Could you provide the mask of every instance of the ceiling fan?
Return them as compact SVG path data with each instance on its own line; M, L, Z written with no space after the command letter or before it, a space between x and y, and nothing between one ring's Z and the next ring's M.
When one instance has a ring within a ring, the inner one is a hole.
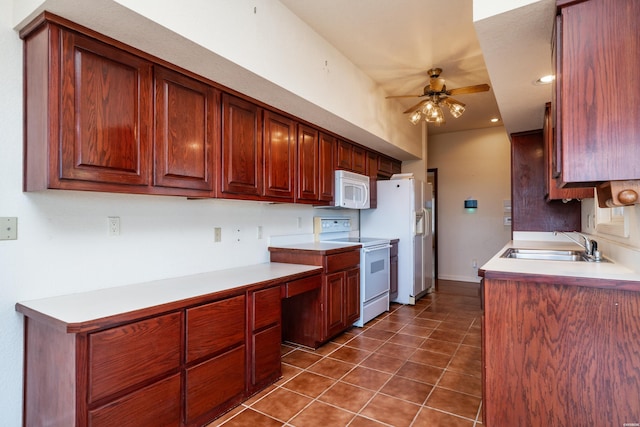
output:
M429 83L423 89L423 94L419 95L402 95L388 96L385 98L401 98L424 97L427 98L403 112L410 113L409 120L415 125L422 119L428 122L434 123L438 126L445 123L444 115L440 104L446 105L452 115L456 118L460 117L465 110L465 104L450 97L452 95L460 95L488 91L491 87L487 84L482 84L447 90L445 83L445 79L439 77L442 72L442 68L432 68L427 71L430 78Z

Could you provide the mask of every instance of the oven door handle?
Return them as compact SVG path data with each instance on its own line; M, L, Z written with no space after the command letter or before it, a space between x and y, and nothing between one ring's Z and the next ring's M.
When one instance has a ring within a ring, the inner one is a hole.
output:
M363 248L363 252L366 253L372 252L383 249L391 248L392 246L389 244L385 245L377 246L373 247Z

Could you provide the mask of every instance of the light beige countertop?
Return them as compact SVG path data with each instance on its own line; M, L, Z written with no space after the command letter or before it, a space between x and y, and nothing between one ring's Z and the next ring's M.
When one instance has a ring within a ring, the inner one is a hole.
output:
M129 285L21 302L16 304L16 310L28 316L37 315L69 328L77 327L82 328L82 324L127 313L136 312L153 307L163 306L180 301L187 301L205 296L277 280L292 276L304 276L316 271L321 273L321 266L278 263L265 263L180 277L164 279Z
M628 267L616 262L553 261L524 259L501 258L502 254L508 249L513 247L526 249L583 250L579 245L570 242L517 240L510 242L506 245L480 269L486 272L495 272L560 276L621 281L635 281L640 282L640 273Z

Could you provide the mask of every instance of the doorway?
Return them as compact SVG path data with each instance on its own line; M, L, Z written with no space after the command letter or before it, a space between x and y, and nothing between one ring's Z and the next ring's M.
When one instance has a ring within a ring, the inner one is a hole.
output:
M437 168L429 168L427 171L427 182L431 184L433 189L432 212L432 233L433 237L432 242L433 266L435 287L435 291L438 291L438 242L438 234L437 230L438 224L438 209L439 205L437 201L438 197L437 176Z

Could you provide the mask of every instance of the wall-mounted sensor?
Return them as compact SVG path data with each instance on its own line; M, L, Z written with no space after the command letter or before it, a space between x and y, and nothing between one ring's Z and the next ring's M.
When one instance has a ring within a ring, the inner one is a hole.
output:
M464 208L467 209L477 209L478 205L478 203L476 199L468 199L464 201Z

